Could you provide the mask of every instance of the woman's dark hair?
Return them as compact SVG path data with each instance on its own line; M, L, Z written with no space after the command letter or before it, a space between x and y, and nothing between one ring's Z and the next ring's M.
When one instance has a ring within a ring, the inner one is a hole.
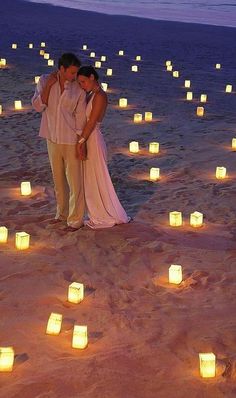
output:
M99 78L99 76L96 70L91 66L81 66L77 74L78 76L81 75L87 77L91 77L89 76L94 75L95 80L98 80Z
M71 66L81 67L81 63L79 59L72 53L65 53L59 58L58 65L58 70L62 66L66 69Z

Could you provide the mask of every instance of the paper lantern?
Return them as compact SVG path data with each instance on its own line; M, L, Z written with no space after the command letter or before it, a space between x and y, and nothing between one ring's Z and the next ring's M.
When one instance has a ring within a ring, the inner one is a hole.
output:
M28 45L29 49L33 49L33 43L29 43Z
M90 52L90 57L93 58L96 56L95 52Z
M137 113L135 114L134 115L134 120L133 118L134 122L134 123L138 123L142 122L142 114Z
M232 85L228 84L226 86L225 92L227 93L231 93L232 91Z
M101 56L101 61L104 62L106 61L106 56L102 55L104 56Z
M193 98L193 93L191 92L187 92L186 95L186 100L191 101Z
M165 63L166 67L171 65L173 63L169 60L168 59Z
M139 55L138 54L135 58L136 61L141 61L141 56Z
M3 372L11 372L13 368L14 360L14 351L13 347L0 347L0 371Z
M6 66L7 62L6 59L2 58L1 59L0 66Z
M45 57L43 58L47 60L50 59L50 54L48 53L44 53L43 57Z
M87 327L88 326L76 325L74 327L73 333L72 346L73 348L82 349L86 348L88 344Z
M14 102L15 110L21 110L22 108L22 104L21 100L17 100L15 101Z
M25 250L29 248L30 236L28 233L24 232L17 232L15 236L15 245L18 250Z
M186 87L184 88L190 88L191 84L191 81L189 80L185 80L184 86Z
M178 78L179 78L179 71L173 71L173 77Z
M3 110L2 109L2 105L0 105L0 115L1 115Z
M108 68L106 73L108 77L109 76L113 76L112 75L113 72L111 68Z
M13 48L11 49L17 49L17 44L15 43L13 43L11 47Z
M54 66L54 60L50 59L48 61L48 66Z
M149 144L149 152L153 154L159 153L159 143L157 142L152 142L150 143Z
M39 81L40 79L40 76L35 76L34 80L35 82L36 85Z
M22 196L26 196L31 195L32 191L31 188L31 183L28 181L23 181L25 182L21 182L21 194Z
M215 354L211 352L212 353L199 353L200 372L200 375L204 378L208 378L217 376L216 375L216 358Z
M219 63L218 62L215 66L216 69L221 69L221 64Z
M133 72L138 72L138 66L136 65L132 65L131 70Z
M233 138L232 141L232 149L235 150L236 150L236 138Z
M68 300L69 302L78 304L79 303L84 299L84 285L81 283L74 282L70 284L68 290Z
M126 98L120 98L119 101L119 107L123 108L127 107L128 102Z
M138 153L139 151L139 143L137 141L133 141L129 143L129 151L132 153Z
M85 43L82 47L83 50L87 50L87 45Z
M62 318L62 314L56 313L51 313L50 317L49 317L46 330L46 334L55 335L59 335L59 334L61 330Z
M182 213L178 211L174 211L169 213L169 220L170 226L172 226L177 227L182 225Z
M190 225L193 227L201 227L203 224L203 214L197 211L196 211L190 214Z
M123 56L124 54L124 50L119 50L118 54L119 56Z
M171 65L169 65L166 67L167 71L171 71L170 72L173 70L173 66Z
M160 177L160 168L151 167L153 168L150 169L150 180L153 181L157 181Z
M145 121L152 121L152 112L145 112Z
M216 178L219 179L224 179L226 177L226 173L227 171L225 167L216 167Z
M0 243L6 243L8 238L8 229L4 226L0 226Z
M40 47L46 47L46 43L45 42L41 42Z
M180 284L182 281L182 266L180 265L171 265L169 268L169 283L178 284Z
M196 110L197 116L201 117L204 116L204 107L199 107L201 106L197 107L197 112Z
M106 92L108 88L108 84L104 82L100 84L102 85L101 86L104 92L105 91Z
M207 95L205 94L201 94L200 98L200 102L204 103L207 102Z
M96 61L95 64L95 68L101 68L101 62L100 61Z
M44 57L45 51L41 49L39 52L39 53L42 57L43 55Z

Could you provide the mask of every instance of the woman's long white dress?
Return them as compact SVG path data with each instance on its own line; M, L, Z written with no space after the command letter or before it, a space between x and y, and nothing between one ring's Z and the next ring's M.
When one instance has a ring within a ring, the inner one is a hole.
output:
M85 224L94 229L113 227L116 224L128 223L130 220L125 211L120 203L113 186L107 166L107 158L106 145L102 134L100 128L101 123L97 123L94 129L87 140L87 160L83 162L84 164L84 180L85 198L89 220L85 221ZM88 120L92 109L92 107L94 95L93 95L88 104L87 103L86 114Z

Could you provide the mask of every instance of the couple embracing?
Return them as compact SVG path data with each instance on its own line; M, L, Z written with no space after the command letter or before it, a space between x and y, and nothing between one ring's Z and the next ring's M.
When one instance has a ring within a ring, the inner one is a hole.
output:
M55 219L51 223L67 222L67 231L75 231L85 224L94 229L111 227L115 225L129 222L129 218L120 203L113 186L107 166L106 153L106 147L100 127L107 108L107 96L99 84L97 71L91 66L81 66L79 59L73 53L65 53L59 59L57 71L50 74L41 76L32 99L32 105L37 112L41 112L42 116L39 135L47 140L47 148L53 177L57 208Z

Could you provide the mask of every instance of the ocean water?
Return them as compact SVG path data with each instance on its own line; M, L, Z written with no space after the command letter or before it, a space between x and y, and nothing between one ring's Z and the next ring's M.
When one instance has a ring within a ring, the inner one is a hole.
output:
M26 0L33 2L42 3L71 8L98 12L107 14L136 16L158 20L162 20L186 22L225 26L236 27L236 0L126 0L128 1L122 0Z

